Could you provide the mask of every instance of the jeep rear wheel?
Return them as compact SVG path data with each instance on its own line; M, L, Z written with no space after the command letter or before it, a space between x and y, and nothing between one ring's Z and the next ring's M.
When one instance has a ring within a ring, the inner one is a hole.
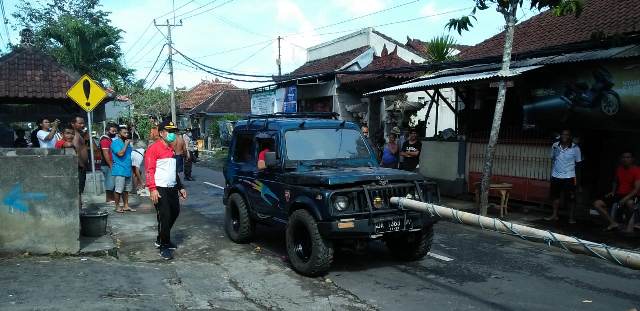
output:
M407 261L413 261L421 259L429 252L432 244L433 236L433 226L429 225L428 227L424 227L421 231L405 233L385 237L385 242L392 254L394 256L399 259Z
M311 214L305 210L297 210L290 216L286 231L286 246L288 255L294 270L301 274L308 276L316 276L326 273L329 269L333 260L333 256L334 250L331 242L323 238L318 231L317 223Z
M247 204L241 195L235 193L230 195L225 211L225 231L228 237L233 241L237 243L249 243L253 237L255 229L255 225L250 216Z

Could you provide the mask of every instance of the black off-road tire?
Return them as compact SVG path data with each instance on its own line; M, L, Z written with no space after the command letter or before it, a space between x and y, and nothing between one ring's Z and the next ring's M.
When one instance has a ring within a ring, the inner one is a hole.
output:
M286 230L286 243L287 253L294 270L303 275L312 277L325 274L330 268L333 260L334 249L331 241L324 239L319 232L316 221L312 215L306 210L296 210L289 218Z
M433 239L433 226L429 225L428 227L424 227L421 231L405 233L385 237L385 242L392 255L401 260L408 261L414 261L422 259L430 251Z
M253 238L255 230L255 224L250 215L248 207L243 197L240 194L234 193L229 197L227 206L225 208L225 231L230 240L236 243L249 243Z

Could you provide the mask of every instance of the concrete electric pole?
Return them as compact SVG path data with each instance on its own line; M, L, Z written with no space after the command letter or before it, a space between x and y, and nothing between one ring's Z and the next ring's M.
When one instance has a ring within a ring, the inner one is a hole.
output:
M278 36L278 57L277 61L278 69L278 76L281 76L281 40L284 39L280 36Z
M170 83L171 105L171 116L173 124L177 124L177 116L175 96L174 75L172 57L173 53L172 42L172 37L171 28L174 27L182 26L182 19L179 24L174 23L170 23L169 20L166 20L166 24L156 24L155 19L153 24L157 27L167 26L167 34L166 39L167 37L168 55L168 60Z

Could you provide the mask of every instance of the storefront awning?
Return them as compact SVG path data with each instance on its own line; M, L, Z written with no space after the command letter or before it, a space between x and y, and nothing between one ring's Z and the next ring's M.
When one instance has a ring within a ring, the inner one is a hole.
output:
M499 70L495 70L473 73L431 78L399 85L363 94L366 96L377 95L383 95L395 93L403 93L407 92L432 89L438 87L445 87L466 82L493 79L498 78L513 77L521 74L525 72L543 67L543 65L535 65L511 69L507 74Z

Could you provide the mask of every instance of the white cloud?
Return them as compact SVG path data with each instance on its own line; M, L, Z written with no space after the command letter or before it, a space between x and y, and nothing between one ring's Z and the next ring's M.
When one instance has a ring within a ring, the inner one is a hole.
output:
M367 14L384 9L387 5L388 0L352 0L348 1L346 0L333 0L332 3L339 8L345 9L349 13L354 16L359 16Z
M286 25L294 25L293 33L289 35L285 35L284 39L281 43L281 52L283 73L289 72L302 64L306 61L306 51L302 49L309 47L319 43L321 39L314 30L315 26L300 8L297 4L290 0L279 0L277 3L277 14L276 19L278 23ZM277 42L273 49L274 61L277 57Z

